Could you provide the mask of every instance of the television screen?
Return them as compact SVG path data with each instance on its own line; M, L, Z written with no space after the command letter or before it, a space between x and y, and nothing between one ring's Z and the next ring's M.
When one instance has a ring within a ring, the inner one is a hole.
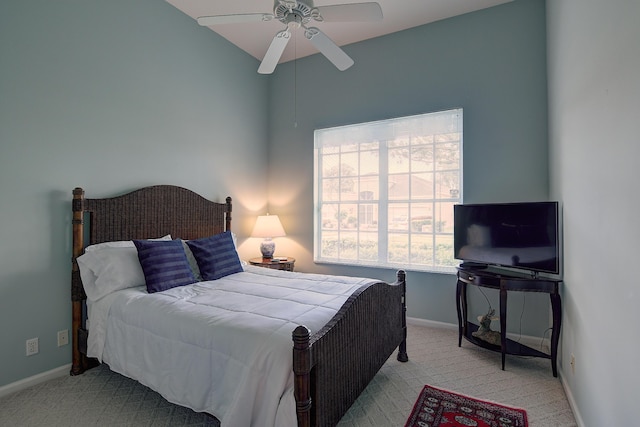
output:
M470 263L477 263L481 265L495 265L559 274L558 202L528 202L524 203L478 204L454 205L454 258Z

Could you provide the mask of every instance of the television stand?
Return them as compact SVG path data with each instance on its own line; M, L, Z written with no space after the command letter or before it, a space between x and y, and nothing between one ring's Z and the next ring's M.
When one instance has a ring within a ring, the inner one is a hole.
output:
M498 352L502 353L502 370L505 369L506 354L546 358L551 360L553 376L557 378L557 356L559 336L561 324L561 302L559 290L560 279L540 278L492 269L467 268L459 266L457 276L456 298L459 332L458 344L461 348L463 337L468 341L476 345ZM506 338L507 322L507 296L510 291L527 292L541 292L550 294L552 316L551 353L547 354L522 344ZM494 345L477 338L472 335L478 328L476 324L469 322L467 318L467 300L466 293L468 285L497 289L500 293L500 345Z

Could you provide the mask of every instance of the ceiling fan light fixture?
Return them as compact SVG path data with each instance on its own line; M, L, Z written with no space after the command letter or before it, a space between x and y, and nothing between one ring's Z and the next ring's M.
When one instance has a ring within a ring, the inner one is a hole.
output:
M303 24L303 17L298 14L294 12L289 14L284 18L284 22L287 26L290 31L300 28Z

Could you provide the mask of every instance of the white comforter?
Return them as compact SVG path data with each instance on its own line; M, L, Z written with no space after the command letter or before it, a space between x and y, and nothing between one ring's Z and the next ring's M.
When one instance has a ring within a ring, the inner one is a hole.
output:
M223 426L296 426L292 363L292 331L299 325L305 325L314 333L330 320L351 293L364 284L374 282L370 279L285 272L248 266L243 271L215 281L203 282L149 295L143 287L121 290L89 304L89 355L105 362L115 371L137 380L162 394L166 399L199 412L207 412L217 417Z

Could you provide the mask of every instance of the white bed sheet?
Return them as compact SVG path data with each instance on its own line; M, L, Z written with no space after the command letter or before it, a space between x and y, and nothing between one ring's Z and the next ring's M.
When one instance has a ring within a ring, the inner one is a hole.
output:
M314 333L328 322L352 293L362 285L377 281L371 279L296 273L246 266L244 272L234 274L215 281L202 282L149 295L143 287L118 291L99 300L89 302L89 326L88 355L108 363L111 369L146 385L162 394L169 401L216 416L223 426L273 426L284 427L296 425L292 364L292 331L299 325L305 325Z

